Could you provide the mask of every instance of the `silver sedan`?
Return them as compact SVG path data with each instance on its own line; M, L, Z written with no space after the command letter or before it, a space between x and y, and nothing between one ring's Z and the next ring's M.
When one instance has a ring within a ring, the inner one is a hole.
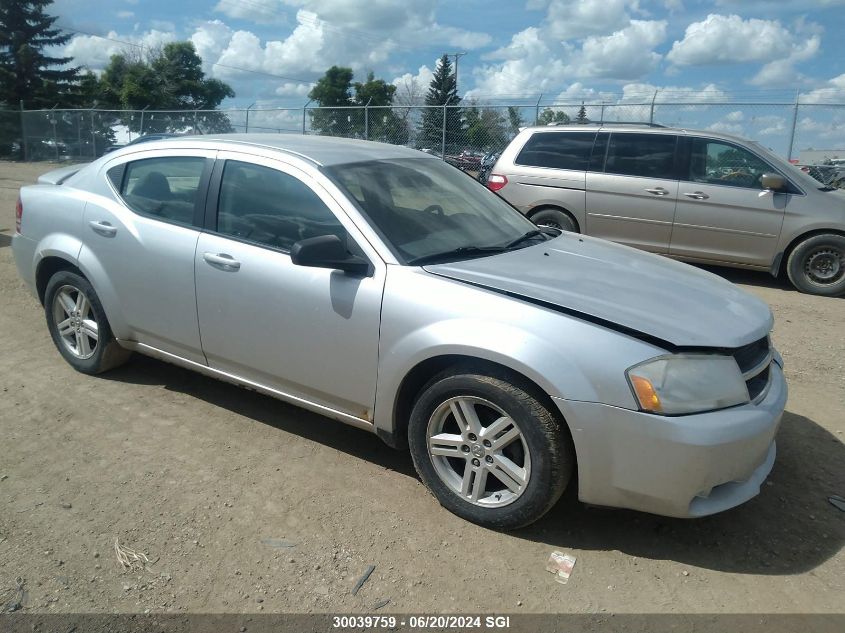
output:
M756 495L775 460L775 437L787 396L780 357L770 344L771 312L765 304L712 274L602 240L535 226L492 192L439 159L411 149L353 140L287 135L225 136L165 140L116 151L91 164L51 172L21 191L13 249L20 274L44 306L49 331L61 355L78 371L93 375L114 368L136 351L265 393L372 432L395 448L409 448L420 477L444 507L469 520L502 530L536 521L556 502L577 473L578 496L584 502L683 517L702 516L734 507Z

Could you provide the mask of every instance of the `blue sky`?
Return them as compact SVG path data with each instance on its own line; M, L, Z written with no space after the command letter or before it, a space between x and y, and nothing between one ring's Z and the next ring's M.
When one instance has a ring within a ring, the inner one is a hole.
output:
M399 86L398 94L406 100L424 93L437 59L443 52L461 52L459 92L486 103L535 103L542 93L543 104L588 102L625 103L647 100L659 89L662 99L702 103L732 100L794 100L797 90L808 103L845 102L845 0L587 0L573 1L551 0L191 0L115 0L108 2L85 0L56 0L53 10L62 25L79 31L65 49L78 63L99 71L127 42L151 47L175 39L192 39L203 58L206 72L231 84L238 95L227 106L303 106L312 82L333 64L351 66L359 79L369 71ZM747 131L748 109L711 108L711 116L696 122L738 132ZM825 107L823 115L800 125L820 137L845 125L838 112ZM755 131L782 128L789 121L788 111L758 112ZM682 115L674 113L675 123L685 123Z

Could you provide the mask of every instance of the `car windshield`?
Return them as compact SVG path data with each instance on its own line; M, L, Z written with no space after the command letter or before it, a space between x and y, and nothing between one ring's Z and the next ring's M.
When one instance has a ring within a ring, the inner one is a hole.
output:
M514 248L529 246L535 241L548 239L528 219L482 185L457 169L441 161L428 158L383 160L335 165L326 171L358 204L372 224L403 264L418 265L479 257Z

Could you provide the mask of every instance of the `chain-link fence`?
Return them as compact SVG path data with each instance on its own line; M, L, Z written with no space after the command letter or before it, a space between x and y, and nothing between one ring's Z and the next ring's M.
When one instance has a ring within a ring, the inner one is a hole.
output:
M820 103L693 101L669 103L650 99L641 101L589 102L542 104L487 105L463 102L459 105L425 106L257 108L204 111L48 110L0 111L0 156L29 160L90 160L145 135L157 133L202 134L233 132L314 134L365 139L412 147L436 155L471 171L486 153L499 153L523 126L567 123L585 119L591 122L644 122L691 129L725 132L755 139L784 157L799 159L806 150L825 150L830 158L845 157L845 104Z

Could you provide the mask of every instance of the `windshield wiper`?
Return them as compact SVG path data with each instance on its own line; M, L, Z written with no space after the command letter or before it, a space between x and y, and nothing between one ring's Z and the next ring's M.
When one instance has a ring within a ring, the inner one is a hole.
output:
M503 246L488 246L484 247L474 246L463 246L447 251L421 256L407 261L407 265L421 265L437 263L444 263L449 261L461 259L478 255L482 256L504 252L507 248Z
M511 241L504 245L504 249L510 249L515 247L529 240L542 235L547 235L546 231L539 229L532 229L521 236Z

